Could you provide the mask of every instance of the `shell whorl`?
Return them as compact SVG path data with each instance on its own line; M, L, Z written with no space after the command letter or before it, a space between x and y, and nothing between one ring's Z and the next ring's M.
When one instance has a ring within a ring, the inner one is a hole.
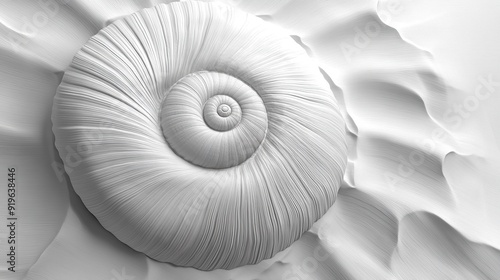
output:
M206 270L221 268L228 269L261 261L288 247L313 225L334 203L346 165L347 152L343 119L328 84L303 49L279 29L256 17L223 5L189 1L160 5L143 10L112 23L90 39L77 54L67 70L55 96L52 119L56 145L75 190L89 210L105 228L130 247L159 261Z
M177 154L186 160L201 167L210 168L227 168L238 165L253 155L264 139L267 129L267 113L264 104L259 95L252 88L236 78L229 75L215 72L197 72L181 78L168 92L162 106L160 119L166 141Z

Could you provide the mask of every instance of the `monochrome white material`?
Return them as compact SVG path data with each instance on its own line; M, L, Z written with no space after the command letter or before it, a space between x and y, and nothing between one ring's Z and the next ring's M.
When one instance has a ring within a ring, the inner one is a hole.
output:
M160 120L166 141L177 154L186 160L196 165L207 168L226 168L240 164L254 154L264 139L268 126L266 108L258 94L252 88L241 81L228 75L214 72L198 72L183 78L171 88L162 105Z
M257 263L288 247L313 225L334 203L346 166L347 157L344 121L328 84L303 49L285 33L260 19L229 7L212 3L180 2L146 9L110 24L89 40L77 54L64 76L55 98L52 118L57 147L73 186L85 205L106 229L124 243L158 261L209 270Z

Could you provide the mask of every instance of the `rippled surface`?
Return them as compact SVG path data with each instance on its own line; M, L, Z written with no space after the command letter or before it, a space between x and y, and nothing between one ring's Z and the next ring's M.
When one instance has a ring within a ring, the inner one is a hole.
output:
M336 203L301 239L271 259L229 271L221 270L206 272L159 263L131 250L106 231L86 209L61 170L61 163L54 148L50 120L53 98L63 73L74 55L91 36L116 19L161 1L131 1L125 4L114 1L72 1L66 4L61 1L51 8L34 1L3 1L0 10L0 57L1 97L0 140L3 165L15 165L19 170L19 261L17 274L1 271L1 279L69 279L120 279L253 279L426 279L495 279L499 277L500 247L500 194L498 172L500 154L497 143L500 139L499 114L500 68L497 14L500 8L494 1L467 2L463 1L317 1L235 1L231 3L282 28L316 60L341 106L349 131L349 164ZM33 23L33 15L42 10L50 21Z

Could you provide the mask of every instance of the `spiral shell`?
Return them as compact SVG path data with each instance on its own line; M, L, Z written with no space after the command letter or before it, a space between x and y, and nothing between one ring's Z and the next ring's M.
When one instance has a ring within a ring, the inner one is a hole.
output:
M320 218L334 202L346 165L346 145L343 119L328 84L302 48L276 27L256 17L220 4L189 1L161 5L143 10L112 23L89 40L77 54L65 74L55 98L52 118L56 145L75 190L89 210L104 227L124 243L158 261L208 270L252 264L271 257L294 242Z

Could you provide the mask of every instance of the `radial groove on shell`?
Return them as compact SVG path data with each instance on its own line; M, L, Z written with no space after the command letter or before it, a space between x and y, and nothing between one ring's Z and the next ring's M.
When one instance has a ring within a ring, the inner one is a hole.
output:
M76 192L102 225L124 243L158 261L208 270L252 264L271 257L298 239L334 203L346 164L346 148L343 120L328 85L302 48L280 30L256 17L222 5L189 1L158 5L116 21L91 38L77 54L65 74L55 98L52 118L56 144Z

